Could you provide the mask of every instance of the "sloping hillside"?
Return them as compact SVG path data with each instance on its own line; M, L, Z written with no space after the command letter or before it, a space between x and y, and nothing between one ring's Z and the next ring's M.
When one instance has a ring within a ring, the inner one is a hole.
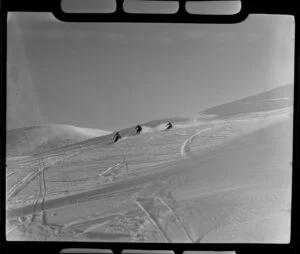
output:
M201 112L201 114L214 115L220 118L225 117L229 117L233 116L237 114L243 114L264 111L274 110L286 107L290 107L293 106L293 85L289 84L270 90L266 92L255 95L218 106L207 109Z
M7 156L17 156L32 155L40 152L44 152L52 149L75 143L88 139L109 134L110 132L98 129L93 129L81 128L69 125L45 125L41 126L36 126L14 129L7 131Z
M87 139L28 158L7 161L6 176L7 238L11 240L84 241L163 242L200 243L223 242L228 243L285 243L289 242L291 194L293 118L291 116L293 108L284 103L272 104L287 97L291 104L293 100L291 94L284 94L291 89L286 86L274 90L207 110L210 114L219 115L212 118L204 113L197 115L196 120L192 118L172 118L149 122L142 125L145 131L137 134L134 129L135 123L129 128L119 130L123 138L114 144L111 140L112 134ZM12 133L9 142L23 151L40 152L43 148L42 143L59 145L98 134L98 130L83 129L70 126L46 126L19 129ZM167 121L171 121L174 126L170 129L164 128Z

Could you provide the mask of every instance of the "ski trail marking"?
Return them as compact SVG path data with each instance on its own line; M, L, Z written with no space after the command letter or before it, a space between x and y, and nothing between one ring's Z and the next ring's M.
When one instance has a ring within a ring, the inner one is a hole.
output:
M7 178L12 175L16 173L17 172L11 172L7 174L6 177Z
M36 218L36 207L39 200L42 195L42 188L41 179L41 175L39 175L39 193L36 199L33 204L33 213L31 219L31 223L34 222L35 222Z
M76 225L84 222L87 220L81 219L77 219L79 220L75 220L68 223L63 226L63 230L64 229L68 228L72 226L76 226Z
M15 226L7 231L6 233L6 237L12 232L20 226L18 225Z
M15 196L23 189L32 181L40 174L40 170L36 170L36 171L30 173L17 183L7 192L7 199L8 199Z
M184 158L188 158L192 156L192 154L190 150L190 145L195 137L199 135L203 132L212 128L207 128L205 129L204 129L194 134L184 141L184 142L181 147L181 154Z
M76 235L75 238L76 238L95 229L100 227L109 223L111 221L104 221L106 222L99 223L88 228L82 232Z
M46 171L44 170L42 170L40 182L42 180L43 185L41 186L43 186L42 201L42 223L43 225L47 225L47 220L45 210L45 201L47 189L46 190L45 174Z
M40 162L41 158L35 163L31 165L32 168L37 167L37 170L36 168L22 179L10 188L6 195L6 199L9 199L15 196L21 191L45 170L46 170L57 163L63 159L65 159L70 157L74 154L69 154L71 155L60 156L62 157L57 156L49 157L45 161L41 161ZM50 159L52 159L52 160L51 162ZM57 159L55 160L54 161L53 159Z
M172 213L176 220L181 226L183 229L185 233L193 244L194 241L192 237L188 231L186 229L182 222L179 218L175 212L162 198L158 197L157 198L162 204L166 206L171 213Z
M115 164L116 165L110 167L104 171L99 174L98 176L100 177L111 170L118 167L122 165L122 163L119 163Z
M110 219L114 217L117 217L122 216L126 214L126 212L118 212L106 216L100 217L102 216L93 219L91 216L86 216L82 218L75 220L63 225L63 227L62 227L64 230L71 227L76 227L80 225L85 223L89 223L93 221L93 220L106 219ZM90 218L92 219L89 219Z
M166 234L165 233L155 221L151 216L146 210L141 203L136 200L134 200L134 202L145 214L150 221L154 226L164 237L167 242L171 242L168 238Z

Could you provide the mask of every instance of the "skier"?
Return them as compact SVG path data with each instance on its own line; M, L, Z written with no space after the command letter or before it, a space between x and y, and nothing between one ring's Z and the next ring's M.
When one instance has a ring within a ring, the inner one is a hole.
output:
M118 133L120 132L114 132L116 133L112 136L113 142L114 143L118 141L118 140L122 138L120 134Z
M142 127L139 125L138 124L135 128L137 134L138 134L142 131Z
M171 129L173 126L171 122L168 122L166 125L166 130Z

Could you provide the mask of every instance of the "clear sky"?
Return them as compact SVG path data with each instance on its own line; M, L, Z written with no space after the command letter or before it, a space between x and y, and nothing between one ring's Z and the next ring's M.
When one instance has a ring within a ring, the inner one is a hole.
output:
M45 124L71 124L75 126L113 130L160 118L196 113L207 108L245 97L293 82L294 32L294 22L292 17L283 16L251 15L245 22L238 24L92 24L65 23L58 21L50 14L39 14L21 13L9 16L10 22L15 21L13 28L15 35L21 42L29 67L32 82L37 96L39 110Z

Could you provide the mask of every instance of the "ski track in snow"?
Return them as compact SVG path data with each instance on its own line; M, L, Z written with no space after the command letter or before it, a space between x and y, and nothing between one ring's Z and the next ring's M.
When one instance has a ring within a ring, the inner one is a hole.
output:
M54 157L58 157L60 156L48 157L45 162L43 158L36 159L37 162L31 165L31 168L37 167L37 169L35 169L24 177L24 178L19 181L10 188L7 192L6 198L7 200L14 197L19 193L29 184L37 177L41 174L43 174L43 171L54 165L54 164L62 159L73 156L73 154L67 156L63 156L63 158L58 159ZM50 159L57 159L55 160L50 162ZM43 165L40 164L43 163Z
M167 206L167 208L172 214L175 218L177 223L181 226L182 229L185 234L193 244L194 241L193 238L186 228L185 227L181 220L177 215L175 211L169 206L167 202L160 197L156 197L166 208Z
M106 173L112 170L121 166L122 164L123 163L119 163L115 164L115 165L110 167L102 172L97 176L101 176L100 177L102 176Z
M144 207L139 201L136 200L134 201L137 206L138 207L143 211L149 220L157 230L159 232L162 234L166 242L171 242L171 241L164 231L161 227L156 221L148 212Z
M184 141L184 143L182 144L180 152L183 158L188 158L192 156L192 154L190 150L190 145L195 137L199 135L205 131L210 129L211 128L208 128L204 129L200 131L195 134L194 134Z
M11 172L6 175L6 179L7 178L12 175L16 173L16 171L12 172Z

